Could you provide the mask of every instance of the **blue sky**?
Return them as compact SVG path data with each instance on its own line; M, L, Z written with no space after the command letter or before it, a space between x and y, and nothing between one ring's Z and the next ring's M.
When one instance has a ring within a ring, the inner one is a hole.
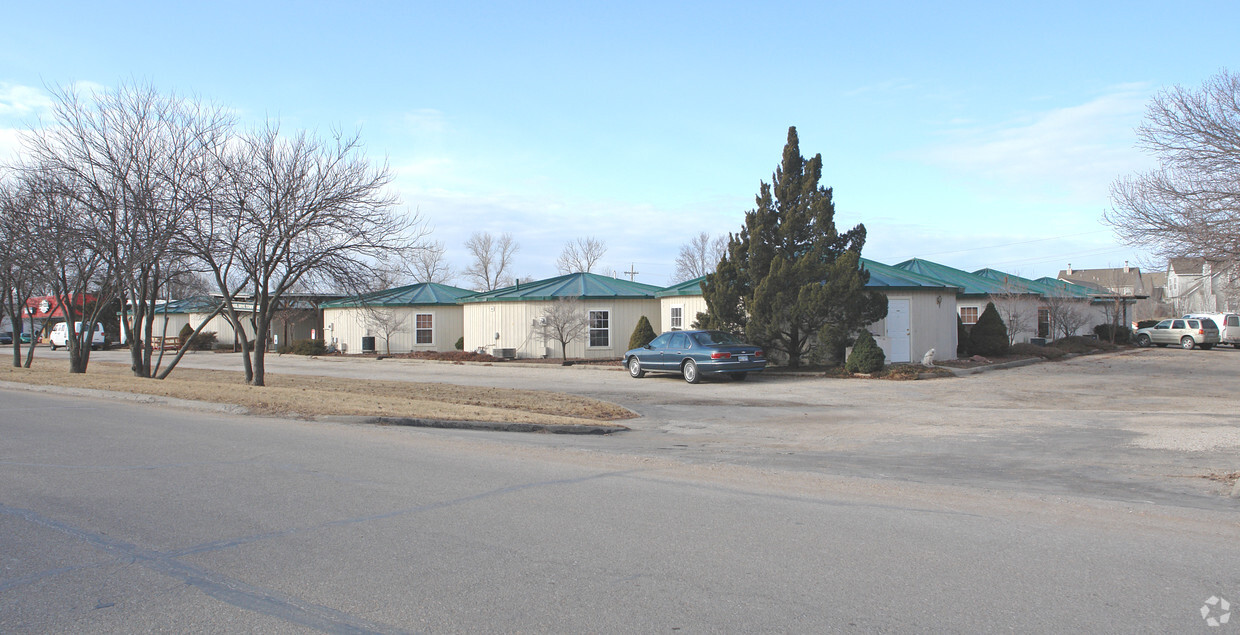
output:
M458 270L468 263L461 243L475 230L513 233L520 245L515 274L547 278L565 241L591 235L607 242L606 271L636 267L643 283L668 284L678 248L697 232L725 233L739 228L762 180L770 181L790 125L798 127L803 155L823 154L824 184L834 188L839 226L865 223L870 233L863 255L889 264L917 256L969 270L992 267L1031 277L1054 275L1070 262L1076 269L1148 263L1141 252L1119 245L1100 219L1114 177L1152 166L1152 159L1134 148L1134 131L1153 92L1176 83L1194 86L1233 62L1239 5L1232 3L952 3L949 8L928 3L644 3L194 3L97 3L16 3L5 8L5 37L0 39L0 158L12 154L16 129L35 121L46 106L46 86L79 83L109 87L130 79L227 104L248 122L275 115L289 128L361 130L372 158L389 161L403 204L424 214Z

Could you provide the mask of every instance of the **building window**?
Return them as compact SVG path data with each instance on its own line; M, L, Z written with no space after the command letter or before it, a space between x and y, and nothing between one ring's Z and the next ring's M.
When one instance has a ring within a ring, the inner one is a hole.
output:
M433 344L433 314L415 314L415 340L416 344Z
M589 341L588 343L589 347L610 347L609 326L609 311L603 310L592 310L588 312Z
M683 307L679 306L672 306L670 309L670 330L679 330L683 329Z
M978 319L978 307L960 307L960 317L964 325L971 325L976 323Z

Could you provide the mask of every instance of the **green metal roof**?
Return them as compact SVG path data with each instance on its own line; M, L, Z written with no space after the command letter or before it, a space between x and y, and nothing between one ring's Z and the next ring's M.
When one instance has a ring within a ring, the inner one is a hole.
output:
M342 308L364 306L408 306L453 305L458 304L464 296L474 295L473 291L436 283L419 283L323 303L321 308Z
M926 260L916 258L893 265L897 268L927 276L959 289L961 295L986 296L1013 292L1012 288L1000 281ZM1021 289L1015 289L1019 293L1037 293Z
M574 273L545 280L521 283L508 287L461 298L461 302L508 302L556 300L563 298L598 299L653 299L661 287L589 273Z
M935 288L956 290L958 287L944 282L935 278L863 258L859 260L864 269L870 273L870 278L866 285L868 287L881 289L885 288L896 289Z
M701 285L707 276L701 276L668 287L656 293L655 297L687 296L702 295L702 290Z
M1096 291L1084 286L1047 277L1033 280L996 270L988 268L974 272L974 274L1004 283L1028 293L1032 293L1047 297L1072 297L1086 299L1098 294Z
M173 314L204 313L211 313L220 305L220 299L209 296L194 296L184 299L167 301L156 306L154 310L157 316L164 313Z

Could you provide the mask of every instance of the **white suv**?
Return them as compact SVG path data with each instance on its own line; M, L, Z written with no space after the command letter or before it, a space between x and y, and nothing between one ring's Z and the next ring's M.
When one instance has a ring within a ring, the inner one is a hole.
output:
M1232 313L1198 313L1186 315L1183 318L1207 318L1212 320L1217 326L1219 330L1220 340L1220 344L1230 344L1240 349L1240 314Z
M54 325L49 337L49 344L51 349L55 350L60 347L68 347L68 331L66 322L61 322ZM96 322L94 331L91 338L90 345L93 350L97 350L106 347L106 338L103 325ZM82 334L83 328L83 322L78 322L74 323L79 334Z

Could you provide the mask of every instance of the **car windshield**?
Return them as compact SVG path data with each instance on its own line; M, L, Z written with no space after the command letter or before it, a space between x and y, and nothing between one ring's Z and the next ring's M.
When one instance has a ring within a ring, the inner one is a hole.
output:
M742 342L730 334L718 331L708 331L694 334L693 336L697 343L703 346L707 346L725 344L741 344Z

